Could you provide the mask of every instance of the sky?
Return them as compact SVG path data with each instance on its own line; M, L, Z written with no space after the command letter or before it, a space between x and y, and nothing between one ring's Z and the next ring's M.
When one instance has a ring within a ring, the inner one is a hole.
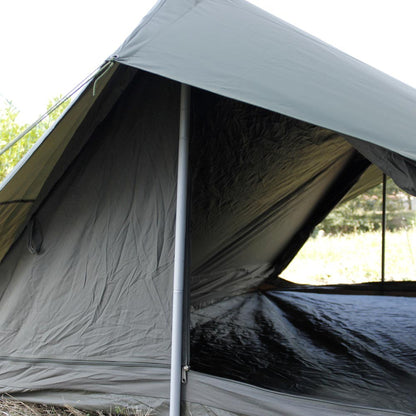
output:
M60 94L65 94L105 61L133 30L154 4L156 0L90 0L63 2L52 0L3 0L0 6L0 103L10 99L21 114L21 121L31 122L44 112L49 101ZM416 25L414 21L416 14L416 0L251 0L258 6L364 62L416 88Z

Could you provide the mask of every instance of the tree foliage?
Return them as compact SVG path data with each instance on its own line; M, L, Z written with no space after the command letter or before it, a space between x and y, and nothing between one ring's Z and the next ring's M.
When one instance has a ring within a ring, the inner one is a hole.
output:
M315 228L314 236L321 230L327 234L345 234L357 232L367 232L381 230L382 218L382 183L374 188L351 200L339 205ZM402 190L389 178L386 188L386 220L387 230L394 231L402 229L406 229L414 225L416 218L415 211L412 210L411 199L412 197Z
M36 142L47 130L62 113L68 105L70 101L66 101L41 122L12 147L2 155L0 157L0 182L10 173L13 168ZM19 110L15 107L11 101L5 101L4 105L0 108L0 149L3 148L25 130L30 125L21 123L18 120L19 114ZM47 108L48 111L60 97L49 101Z

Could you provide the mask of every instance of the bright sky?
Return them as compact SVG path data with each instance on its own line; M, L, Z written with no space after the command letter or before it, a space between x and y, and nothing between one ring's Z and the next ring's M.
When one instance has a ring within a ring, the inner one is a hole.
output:
M154 4L156 0L73 0L66 2L51 0L3 0L0 9L0 102L5 98L12 100L26 122L32 121L45 110L48 101L59 94L65 94L110 56L137 25ZM328 43L416 88L416 25L414 21L416 14L416 0L251 0L255 4Z

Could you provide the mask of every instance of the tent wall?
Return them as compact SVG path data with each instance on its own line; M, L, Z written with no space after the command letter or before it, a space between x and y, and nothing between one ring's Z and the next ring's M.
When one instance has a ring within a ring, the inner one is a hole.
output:
M19 163L11 173L0 185L0 262L22 231L30 217L34 213L64 172L97 127L106 117L137 71L116 64L104 74L96 84L96 95L92 93L93 85L91 84L75 102L71 104L58 123L51 128L49 132L42 137Z
M185 397L188 402L195 403L194 407L190 407L192 411L191 416L204 416L208 415L219 416L263 416L349 416L396 416L403 415L412 416L412 413L379 409L357 406L351 403L344 404L316 399L305 398L288 394L279 393L246 384L207 375L194 371L190 371ZM184 416L189 416L186 412Z
M191 269L192 273L191 297L193 305L244 292L255 288L270 275L276 277L287 265L307 239L314 228L349 191L370 165L344 138L334 132L257 107L196 89L193 99L193 129L191 145L192 197ZM366 186L374 185L371 180Z
M364 141L349 137L348 140L357 150L376 166L378 166L387 176L391 177L400 188L412 195L416 195L416 162L413 160L402 156L385 148Z
M44 240L39 255L30 254L26 246L32 236L27 228L0 265L0 295L1 303L0 326L0 352L1 392L23 392L34 389L83 390L102 394L115 393L118 383L135 385L124 393L133 395L148 394L154 386L153 395L164 398L169 378L172 275L173 266L179 98L178 84L148 74L138 73L111 112L94 131L87 144L35 215Z

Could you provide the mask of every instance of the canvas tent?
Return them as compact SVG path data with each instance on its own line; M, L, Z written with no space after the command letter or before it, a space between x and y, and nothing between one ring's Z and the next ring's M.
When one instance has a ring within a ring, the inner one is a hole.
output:
M375 415L416 413L411 392L415 384L413 302L381 303L403 313L391 315L387 334L394 347L390 355L380 348L389 344L379 331L376 338L366 333L368 323L360 325L357 313L365 314L368 304L263 291L264 283L273 284L321 219L343 198L349 198L380 182L381 168L406 190L415 194L416 128L416 95L415 91L247 3L236 0L167 0L159 2L59 120L0 186L0 391L26 400L94 407L117 405L151 406L158 414L167 414L169 406L173 277L176 245L186 243L184 316L180 366L191 365L182 385L182 415ZM181 83L190 86L189 205L186 240L175 242L177 179L181 99ZM299 383L309 379L310 391L281 388L292 383L296 367L269 342L280 332L295 350L326 360L339 345L333 363L345 352L344 382L336 386L336 376L326 383L329 363L318 359L316 365L303 367ZM331 341L319 347L299 338L299 316L303 324L325 318L325 310L341 310L334 304L342 304L341 324L351 320L361 355L356 361L338 330L324 323ZM253 359L248 369L255 369L265 345L273 346L266 352L284 357L280 363L271 357L253 377L237 358ZM223 357L217 347L236 324L242 333L234 332L235 350ZM379 356L378 367L369 365L366 374L353 371L364 358ZM267 373L267 368L286 365L290 368L285 374ZM260 333L257 329L264 322L274 322ZM390 390L392 404L381 400ZM327 392L318 393L325 383Z

